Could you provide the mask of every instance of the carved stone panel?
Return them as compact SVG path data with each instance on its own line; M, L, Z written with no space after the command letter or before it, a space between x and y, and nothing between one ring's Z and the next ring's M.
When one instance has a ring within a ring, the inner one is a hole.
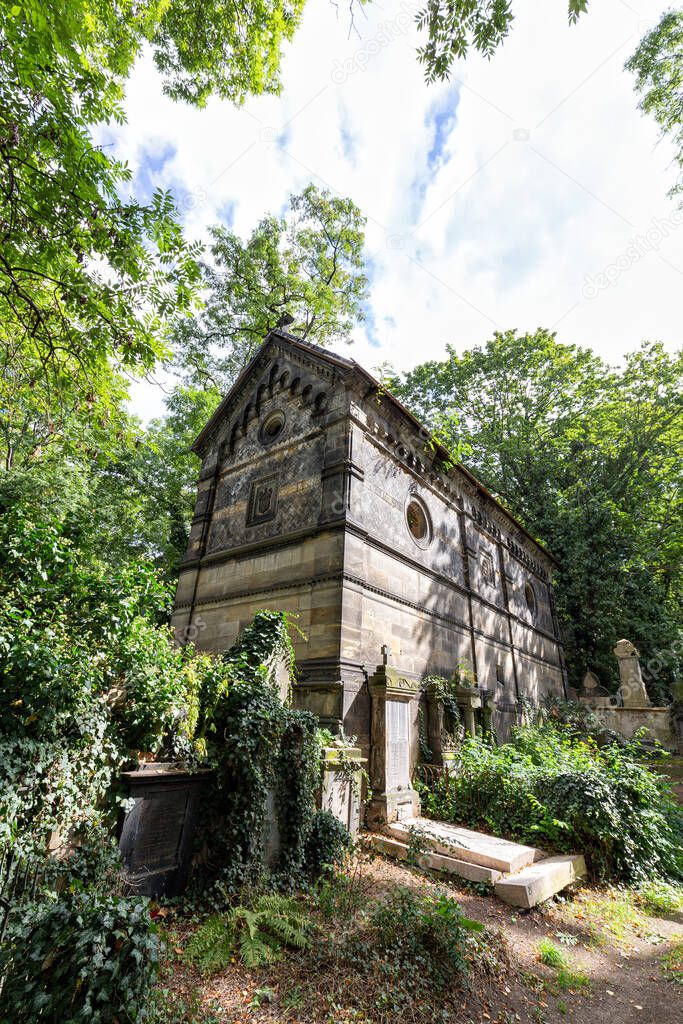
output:
M277 512L279 481L277 473L268 477L252 482L250 492L247 514L247 525L251 526L266 522L274 518Z
M409 773L410 759L409 736L409 705L404 701L386 700L387 748L386 789L391 790L409 786L410 782Z

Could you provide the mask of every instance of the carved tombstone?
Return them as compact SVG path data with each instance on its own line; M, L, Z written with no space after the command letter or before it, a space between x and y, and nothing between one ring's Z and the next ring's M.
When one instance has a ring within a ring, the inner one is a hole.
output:
M600 707L610 707L614 702L607 689L601 685L599 678L593 671L587 670L584 677L580 697L581 701L595 708Z
M621 639L614 648L614 653L618 661L620 677L620 687L619 691L625 708L634 708L651 707L651 702L646 691L641 672L638 651L629 640Z
M321 809L327 810L335 816L347 829L352 835L357 832L361 823L361 798L363 782L363 764L365 763L360 748L349 746L345 741L335 741L328 747L323 748L323 773L320 803Z
M603 689L601 686L600 681L596 674L590 670L587 670L583 679L582 687L588 696L596 692L603 694Z
M142 764L137 770L122 773L122 778L128 786L131 803L120 824L119 843L127 889L134 893L152 896L176 896L184 890L189 870L192 842L201 796L201 790L210 772L189 773L171 764Z
M383 646L383 661L369 681L372 701L370 778L373 796L368 808L368 823L376 825L419 815L420 803L418 793L411 788L410 765L411 702L418 691L419 683L404 676L395 669L388 666L388 649Z

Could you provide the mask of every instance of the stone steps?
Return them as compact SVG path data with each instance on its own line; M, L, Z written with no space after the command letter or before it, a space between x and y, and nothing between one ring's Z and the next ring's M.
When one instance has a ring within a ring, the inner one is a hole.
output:
M585 861L582 855L548 857L540 850L481 833L425 818L408 818L385 825L383 833L371 833L367 840L374 850L400 860L407 861L412 847L414 862L422 868L454 874L472 881L485 881L493 884L496 894L504 903L523 908L530 908L545 900L586 875Z
M386 825L384 831L401 842L410 843L411 836L418 837L434 851L459 860L493 869L502 873L517 872L545 856L543 852L531 847L445 823L421 817L403 819Z
M569 885L586 876L586 867L583 855L564 855L543 859L513 875L503 876L494 883L495 891L499 898L510 905L525 908L530 908L548 899Z
M499 871L431 851L426 851L415 855L415 864L424 869L435 870L457 875L472 881L485 881L493 884L504 876ZM409 855L409 845L391 837L373 833L370 838L370 844L375 850L396 859L406 861Z

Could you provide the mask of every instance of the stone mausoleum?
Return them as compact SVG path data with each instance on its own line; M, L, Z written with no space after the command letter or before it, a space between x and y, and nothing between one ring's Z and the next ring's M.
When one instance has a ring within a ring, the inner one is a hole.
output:
M546 694L566 694L566 674L552 590L553 558L463 466L444 468L445 453L432 443L425 428L359 364L277 330L271 332L197 439L193 450L202 458L196 507L176 597L173 623L178 637L192 637L200 649L219 652L227 648L260 608L283 610L295 615L302 635L294 637L299 676L295 688L295 703L316 713L324 724L355 736L365 755L369 753L373 681L383 661L397 673L405 698L392 732L410 735L412 762L418 758L418 715L422 679L430 673L451 677L459 669L473 675L493 706L493 726L501 737L519 717L522 697L536 704Z

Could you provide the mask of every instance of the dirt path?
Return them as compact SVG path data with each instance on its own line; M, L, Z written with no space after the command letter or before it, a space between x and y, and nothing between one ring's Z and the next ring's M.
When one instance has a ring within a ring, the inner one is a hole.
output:
M461 905L465 914L503 932L521 968L545 980L550 988L554 988L556 973L538 961L538 942L544 938L565 951L573 970L587 974L591 988L583 994L569 991L554 995L546 991L538 993L526 1008L527 1019L538 1024L571 1020L579 1024L679 1024L683 1019L683 986L666 979L661 967L662 960L675 944L683 941L683 914L673 915L667 919L637 915L638 933L625 923L619 937L596 925L586 915L594 899L601 903L607 898L600 890L583 889L578 900L552 903L530 911L520 911L502 904L496 897L475 895L455 883L437 883L435 887L452 893ZM380 870L399 884L416 884L416 872L386 861ZM491 1019L505 1020L505 999L494 1008ZM577 945L565 946L557 934L575 937Z
M530 911L518 911L467 887L377 856L364 864L366 907L396 885L425 888L435 893L445 892L457 899L465 915L504 935L511 953L512 971L497 981L480 980L467 992L463 992L457 1015L434 1014L434 1022L457 1020L458 1024L554 1024L569 1020L577 1024L679 1024L683 1019L683 986L665 978L662 959L683 939L683 914L666 919L649 917L622 894L582 888L573 899L553 902ZM196 1007L209 1012L182 1019L223 1024L281 1024L373 1024L377 1021L402 1021L395 1015L359 1015L344 998L345 988L331 1010L325 994L339 989L340 978L315 978L312 983L320 1000L298 1010L290 997L302 986L311 986L310 972L306 978L305 954L291 954L272 967L249 971L236 962L219 974L206 979L188 966L181 953L188 933L182 925L174 940L178 956L163 980L186 999L189 993ZM545 938L561 951L572 974L562 978L557 971L539 962L538 943Z

